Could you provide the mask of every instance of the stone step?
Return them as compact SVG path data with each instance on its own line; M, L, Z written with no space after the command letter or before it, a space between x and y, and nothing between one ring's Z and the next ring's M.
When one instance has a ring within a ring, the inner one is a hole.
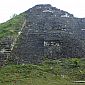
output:
M85 81L75 81L72 83L85 83Z

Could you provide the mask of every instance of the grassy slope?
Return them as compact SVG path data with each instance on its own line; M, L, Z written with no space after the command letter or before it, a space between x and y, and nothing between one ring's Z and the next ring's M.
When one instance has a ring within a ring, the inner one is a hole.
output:
M0 85L85 85L85 84L81 83L83 84L76 84L72 83L72 81L77 80L85 80L85 60L83 59L77 59L71 58L73 59L69 59L53 60L47 60L41 64L37 65L28 64L26 65L8 65L1 68L0 69ZM75 63L76 61L77 63L77 64Z
M16 36L20 29L24 21L24 14L19 14L21 15L17 15L11 19L4 23L1 23L0 26L0 39L8 36Z

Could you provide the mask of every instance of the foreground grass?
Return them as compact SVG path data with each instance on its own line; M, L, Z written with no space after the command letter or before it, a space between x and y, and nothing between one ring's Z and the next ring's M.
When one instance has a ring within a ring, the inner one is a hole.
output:
M31 64L21 65L8 65L1 68L0 69L0 85L85 85L85 83L73 83L74 80L85 80L85 60L83 59L63 59L59 60L47 60L45 61L41 64L35 65Z

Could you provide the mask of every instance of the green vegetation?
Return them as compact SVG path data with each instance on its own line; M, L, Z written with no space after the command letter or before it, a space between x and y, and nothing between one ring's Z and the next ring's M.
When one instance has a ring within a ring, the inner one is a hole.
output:
M4 37L11 36L15 37L21 28L25 18L24 16L26 16L24 14L20 14L20 15L13 16L13 18L4 23L1 23L0 26L0 39Z
M85 80L85 59L70 58L68 59L49 60L46 60L41 64L36 65L30 64L23 65L25 64L19 65L8 65L1 68L0 69L0 85L85 85L85 83L80 84L76 83L73 83L73 81L78 80Z

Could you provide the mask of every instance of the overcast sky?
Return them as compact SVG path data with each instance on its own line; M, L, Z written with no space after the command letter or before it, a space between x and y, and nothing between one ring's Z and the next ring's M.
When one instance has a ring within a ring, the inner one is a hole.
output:
M4 22L9 19L10 19L10 17L14 14L18 14L23 12L34 6L38 4L50 4L55 7L63 10L67 11L72 14L76 17L81 17L81 18L85 17L85 0L0 0L0 23Z

